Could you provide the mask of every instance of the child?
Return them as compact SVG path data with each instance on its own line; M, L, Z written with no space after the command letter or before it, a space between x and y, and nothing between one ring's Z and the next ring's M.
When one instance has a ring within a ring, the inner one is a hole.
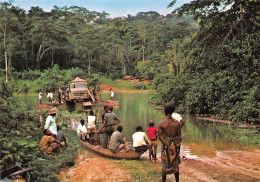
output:
M151 156L154 158L154 162L156 163L156 159L157 147L157 142L158 130L155 126L154 128L154 121L150 120L149 123L149 127L147 129L148 137L150 141L149 142L149 158L152 163Z

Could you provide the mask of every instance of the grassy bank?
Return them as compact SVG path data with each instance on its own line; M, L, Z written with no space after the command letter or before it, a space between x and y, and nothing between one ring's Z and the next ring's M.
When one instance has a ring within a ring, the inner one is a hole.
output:
M156 181L160 181L161 177L161 167L159 163L157 164L152 163L148 160L144 160L142 159L140 160L132 160L134 161L121 160L120 163L122 167L129 171L134 180L138 181L147 182Z

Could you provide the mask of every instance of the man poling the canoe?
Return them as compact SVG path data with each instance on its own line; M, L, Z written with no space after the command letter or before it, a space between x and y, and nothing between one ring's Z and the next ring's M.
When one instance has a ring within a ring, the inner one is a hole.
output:
M100 145L100 139L99 134L105 134L103 138L102 145L103 148L107 148L108 139L109 139L114 131L114 126L120 123L120 119L117 116L113 111L113 106L109 106L107 109L108 112L104 115L104 122L101 126L101 127L95 134L98 145Z

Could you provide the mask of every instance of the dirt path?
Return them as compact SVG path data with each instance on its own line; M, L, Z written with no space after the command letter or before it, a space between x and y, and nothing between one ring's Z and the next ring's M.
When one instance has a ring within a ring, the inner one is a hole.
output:
M187 160L182 159L180 167L180 181L203 182L246 182L260 182L260 150L255 150L253 151L229 151L217 152L216 158L205 158L207 157L193 159L188 157ZM77 165L65 171L60 173L59 177L63 182L94 181L134 181L129 172L122 168L119 163L115 160L106 159L87 152L82 152L79 156ZM174 175L167 175L167 181L174 181ZM160 170L161 168L160 163L154 165ZM158 178L150 181L160 181L160 178ZM147 155L144 154L143 158L147 158Z
M132 181L132 179L130 175L127 171L120 167L116 160L112 160L105 158L99 156L86 151L83 151L79 153L77 161L75 166L69 169L63 171L59 174L58 178L64 182L86 182L93 181L97 182L102 181Z

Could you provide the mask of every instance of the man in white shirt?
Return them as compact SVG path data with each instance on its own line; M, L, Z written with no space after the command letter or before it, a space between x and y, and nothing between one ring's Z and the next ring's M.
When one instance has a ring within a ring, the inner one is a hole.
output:
M142 126L137 126L136 131L132 136L133 140L133 147L134 147L136 152L141 153L143 153L147 151L149 147L149 140L145 132L143 132L143 130Z
M46 120L45 124L44 129L49 129L51 132L53 137L56 138L57 132L57 127L56 123L55 118L57 111L56 109L50 109L49 113L48 113L49 115L46 119Z
M81 118L80 123L77 128L77 133L81 140L85 141L87 138L87 128L86 128L84 119L82 119Z
M110 89L111 95L111 100L114 100L114 93L112 89L113 88Z
M49 92L47 96L47 98L49 101L49 103L52 103L53 99L53 93L51 92Z

